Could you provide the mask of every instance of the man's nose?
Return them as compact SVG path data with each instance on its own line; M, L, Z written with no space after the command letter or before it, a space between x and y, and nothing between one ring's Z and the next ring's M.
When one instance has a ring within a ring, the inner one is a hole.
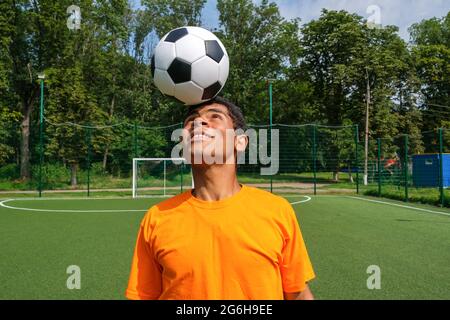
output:
M204 125L207 125L208 123L205 119L200 116L199 116L194 119L193 124L194 128L196 127L200 127Z

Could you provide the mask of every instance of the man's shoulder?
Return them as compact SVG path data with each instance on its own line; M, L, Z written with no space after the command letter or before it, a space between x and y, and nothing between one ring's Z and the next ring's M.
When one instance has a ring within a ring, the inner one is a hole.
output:
M246 185L246 187L248 191L249 196L253 199L254 199L260 203L274 205L279 206L283 206L290 205L288 201L283 197L274 194L268 191L254 187Z
M191 191L189 190L184 192L183 192L172 197L166 199L154 205L149 209L149 213L153 213L166 212L174 210L183 206L191 195Z

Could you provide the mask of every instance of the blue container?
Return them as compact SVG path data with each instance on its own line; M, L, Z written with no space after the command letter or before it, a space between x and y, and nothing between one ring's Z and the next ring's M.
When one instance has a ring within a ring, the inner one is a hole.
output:
M414 186L419 187L439 187L439 154L423 154L419 155L413 155L413 167L412 169ZM443 188L450 187L450 154L442 154L443 162Z

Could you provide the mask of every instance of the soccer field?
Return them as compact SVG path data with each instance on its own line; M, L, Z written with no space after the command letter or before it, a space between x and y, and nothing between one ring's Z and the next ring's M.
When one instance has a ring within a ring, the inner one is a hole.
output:
M450 210L446 209L364 197L336 196L291 196L287 198L295 208L317 277L310 285L317 299L450 299ZM132 199L45 199L34 199L0 200L0 299L123 299L139 223L148 208L162 198ZM81 289L69 290L65 284L70 275L66 271L70 265L79 266L81 271ZM369 290L367 286L367 267L377 265L381 272L381 288Z

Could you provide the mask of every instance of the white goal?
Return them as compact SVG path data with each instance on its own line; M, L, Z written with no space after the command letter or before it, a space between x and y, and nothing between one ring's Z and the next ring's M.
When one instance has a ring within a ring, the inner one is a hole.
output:
M184 158L133 158L132 167L132 194L133 198L144 197L167 196L172 196L189 189L193 188L193 181L190 164L188 166Z

